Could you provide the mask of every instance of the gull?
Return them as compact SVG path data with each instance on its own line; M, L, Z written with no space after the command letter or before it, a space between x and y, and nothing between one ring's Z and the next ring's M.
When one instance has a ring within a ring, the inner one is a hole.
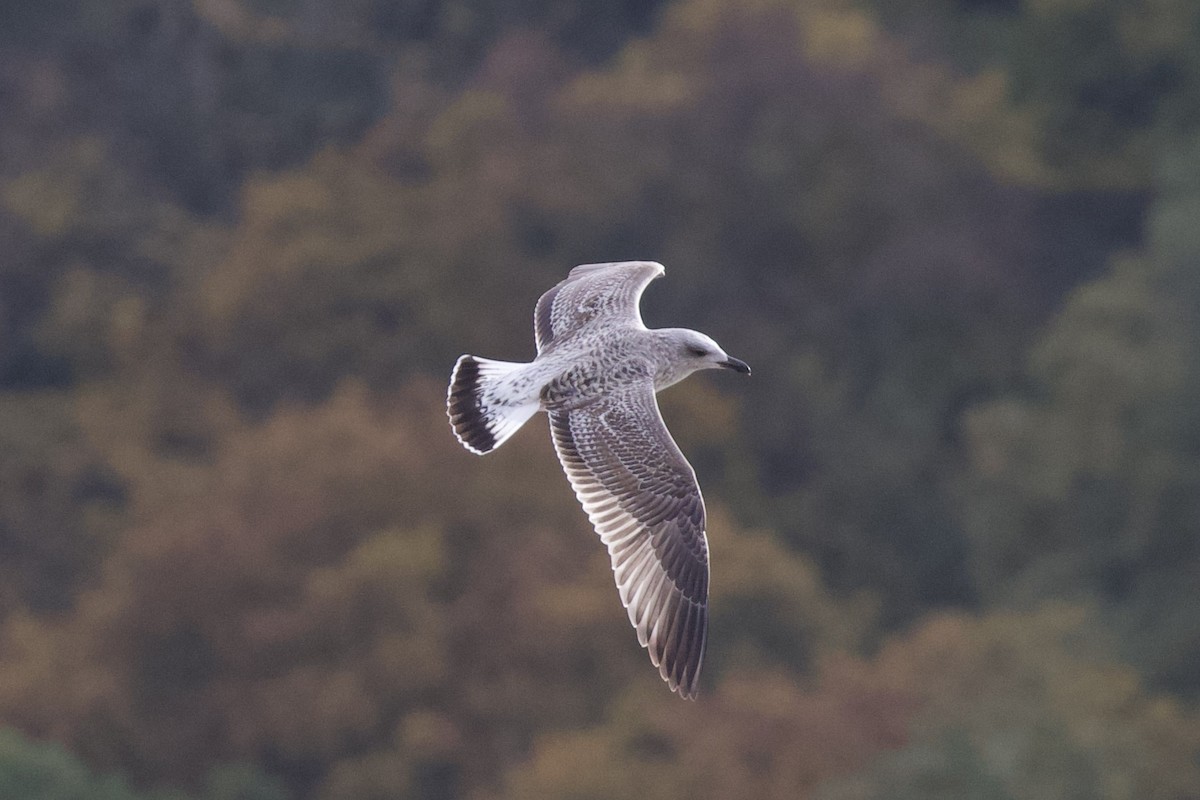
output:
M639 640L671 690L694 700L707 640L707 601L709 573L705 507L695 473L666 428L654 394L701 369L724 368L749 375L749 365L725 353L717 343L703 333L681 328L647 329L641 318L638 301L647 285L666 271L661 264L647 260L580 265L537 301L534 316L537 357L530 363L516 363L462 355L454 365L446 405L454 434L466 449L481 455L497 448L537 412L547 412L556 453L577 497L609 553L619 595Z

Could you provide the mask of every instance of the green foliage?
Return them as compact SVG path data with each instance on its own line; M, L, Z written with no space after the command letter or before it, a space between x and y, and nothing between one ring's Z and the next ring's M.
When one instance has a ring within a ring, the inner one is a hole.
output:
M18 388L59 387L108 375L142 356L147 327L174 301L175 294L190 283L190 272L204 267L222 234L176 207L146 194L145 188L114 156L111 143L98 137L67 138L52 164L20 173L0 187L0 206L15 219L13 237L24 244L17 259L0 264L0 323L12 326L0 349L0 385Z
M1007 135L974 138L978 151L1007 174L1040 183L1088 188L1153 185L1157 154L1170 135L1194 129L1200 118L1197 88L1200 84L1200 18L1195 4L1185 0L1128 3L1117 0L1031 0L980 0L970 3L871 2L871 6L908 39L948 54L962 67L984 79L984 84L999 85L1006 100L1027 122L1004 131ZM1006 165L1001 153L1015 149L1011 134L1016 133L1022 158Z
M27 800L285 800L288 796L278 782L251 766L233 765L214 768L207 777L204 790L197 794L186 794L179 792L142 792L132 789L124 779L116 775L99 776L94 774L77 758L59 746L52 744L40 744L23 737L11 729L0 729L0 797Z
M1194 211L1200 190L1194 148L1167 161L1163 192L1152 213L1152 235L1145 255L1117 260L1109 274L1076 290L1031 356L1032 395L993 402L973 411L965 421L975 463L966 519L979 587L993 600L1093 594L1109 603L1131 659L1146 668L1154 683L1194 693L1200 684L1195 668L1198 622L1189 612L1196 557L1197 505L1200 477L1195 465L1198 419L1191 399L1200 378L1194 344L1200 336L1200 305L1196 287L1194 228L1177 224ZM1164 604L1177 610L1163 615Z
M286 800L289 796L279 781L264 774L254 766L243 764L235 764L215 767L209 771L205 779L203 792L198 796L203 800Z
M134 800L138 797L123 780L115 777L97 778L76 758L60 747L52 745L38 745L20 736L10 729L1 729L0 734L0 796L33 800Z

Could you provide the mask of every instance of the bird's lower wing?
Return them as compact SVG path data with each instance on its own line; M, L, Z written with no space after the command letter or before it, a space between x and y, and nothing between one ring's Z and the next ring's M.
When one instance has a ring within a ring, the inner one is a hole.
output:
M707 638L707 597L709 573L703 500L693 471L662 421L651 384L647 382L575 410L550 412L551 431L558 456L580 502L609 551L618 590L640 641L671 688L687 698L694 698Z

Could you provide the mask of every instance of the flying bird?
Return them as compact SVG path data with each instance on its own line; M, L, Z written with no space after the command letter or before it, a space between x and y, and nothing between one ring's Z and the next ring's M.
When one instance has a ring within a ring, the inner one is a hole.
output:
M656 403L655 392L677 383L699 369L724 368L749 375L749 365L725 353L717 343L703 333L681 328L647 329L641 318L638 301L647 285L666 271L658 262L634 261L580 265L539 299L534 314L537 357L526 364L462 355L454 366L446 405L455 436L468 450L481 455L497 448L538 411L547 412L556 453L577 497L609 552L619 594L640 642L672 691L694 699L707 641L707 601L709 573L705 507L695 473L666 428Z

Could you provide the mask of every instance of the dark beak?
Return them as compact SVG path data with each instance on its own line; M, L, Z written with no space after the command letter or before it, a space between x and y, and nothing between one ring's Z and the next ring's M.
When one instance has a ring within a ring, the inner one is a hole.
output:
M733 357L729 357L724 361L720 362L720 366L731 369L742 374L751 375L751 369L748 364L741 360Z

